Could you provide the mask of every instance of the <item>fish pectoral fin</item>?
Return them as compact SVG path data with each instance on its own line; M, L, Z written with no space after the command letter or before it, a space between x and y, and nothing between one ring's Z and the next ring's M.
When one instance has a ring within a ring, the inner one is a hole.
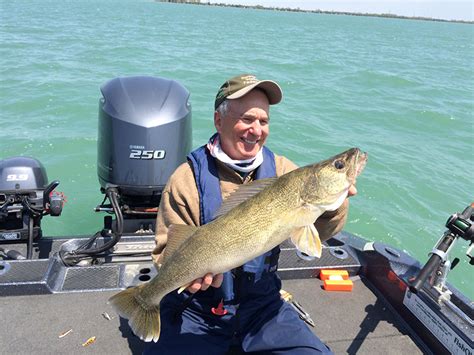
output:
M306 226L298 228L291 233L291 240L297 249L306 254L310 256L317 257L321 257L322 251L322 247L318 232L314 225L311 224Z
M163 254L160 258L160 264L163 264L167 258L171 256L192 234L194 234L199 227L194 226L186 225L171 224L168 230L168 236L166 246L163 252Z

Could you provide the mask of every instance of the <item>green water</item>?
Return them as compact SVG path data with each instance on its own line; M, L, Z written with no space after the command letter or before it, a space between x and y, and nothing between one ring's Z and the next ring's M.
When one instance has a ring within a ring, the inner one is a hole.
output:
M80 235L93 233L102 227L102 216L91 211L102 200L96 172L97 115L100 85L116 76L150 75L176 79L190 91L193 110L193 147L203 144L213 131L212 112L215 93L224 79L245 71L278 81L284 90L284 101L271 110L272 126L268 145L276 152L287 156L299 164L314 162L353 146L358 146L369 153L369 162L358 182L358 195L354 197L346 230L371 240L392 244L423 261L444 229L444 224L450 214L460 211L474 200L474 119L473 115L474 71L474 29L473 25L377 18L281 12L135 1L0 1L0 158L22 155L37 157L46 168L50 180L57 179L68 200L61 218L44 218L45 235ZM465 255L468 243L459 241L453 253L462 260L450 275L450 281L473 298L472 270Z

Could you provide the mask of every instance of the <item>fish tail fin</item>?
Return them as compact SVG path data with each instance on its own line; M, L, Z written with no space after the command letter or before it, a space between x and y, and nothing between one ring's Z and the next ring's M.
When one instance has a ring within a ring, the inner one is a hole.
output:
M120 316L129 320L128 323L134 334L138 336L142 340L146 342L152 341L157 342L160 335L160 309L159 305L149 305L140 297L140 290L142 286L129 288L113 296L108 301Z

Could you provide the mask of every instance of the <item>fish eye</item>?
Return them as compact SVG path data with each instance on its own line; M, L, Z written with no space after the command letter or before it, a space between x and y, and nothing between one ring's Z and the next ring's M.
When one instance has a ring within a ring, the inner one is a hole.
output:
M339 170L344 168L345 166L344 161L340 160L336 160L334 163L335 168Z

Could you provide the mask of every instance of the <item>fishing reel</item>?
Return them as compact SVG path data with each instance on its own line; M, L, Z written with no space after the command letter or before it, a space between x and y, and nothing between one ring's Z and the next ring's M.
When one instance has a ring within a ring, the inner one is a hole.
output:
M410 285L410 289L413 293L417 293L423 286L426 281L431 275L433 288L437 289L441 296L448 297L445 285L448 272L454 268L459 262L459 258L455 258L451 264L448 255L453 246L455 241L459 238L467 240L470 244L466 254L470 260L470 265L474 265L474 256L471 254L474 247L474 202L461 213L457 213L450 216L446 223L446 227L448 228L435 247L431 252L431 256L418 275Z
M452 234L456 236L466 240L470 242L470 246L467 251L466 254L470 260L469 261L469 265L474 265L474 256L471 254L474 248L474 210L474 202L461 214L455 214L451 215L446 223L446 227L450 230ZM470 217L465 216L465 212L470 208ZM453 267L455 266L453 261Z

